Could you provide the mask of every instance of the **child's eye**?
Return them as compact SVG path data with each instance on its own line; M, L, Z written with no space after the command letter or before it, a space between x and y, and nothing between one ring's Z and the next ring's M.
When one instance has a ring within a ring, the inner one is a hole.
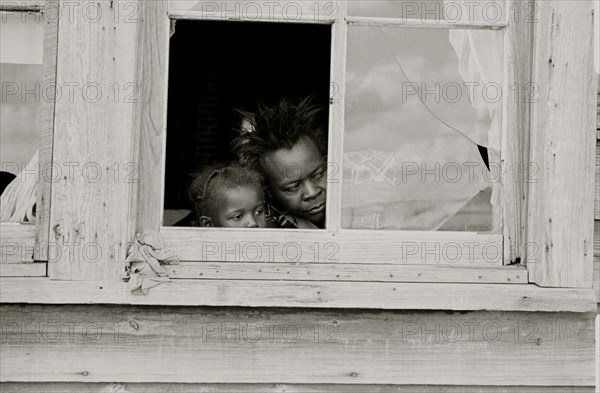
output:
M265 211L264 207L261 207L259 208L255 211L255 213L258 217L259 216L263 215L265 212Z
M243 216L240 214L238 214L231 217L234 221L239 221L241 220Z

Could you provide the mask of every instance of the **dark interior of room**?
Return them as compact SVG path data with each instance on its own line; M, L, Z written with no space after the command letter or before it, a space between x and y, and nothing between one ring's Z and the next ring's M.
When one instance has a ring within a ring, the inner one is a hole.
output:
M300 99L314 94L314 104L323 108L318 119L319 126L326 130L328 126L331 32L331 25L203 21L178 21L170 43L165 190L164 209L191 209L186 188L191 173L211 163L229 161L235 158L230 152L230 142L235 136L241 119L236 109L253 111L259 101L269 104L273 104L283 99Z

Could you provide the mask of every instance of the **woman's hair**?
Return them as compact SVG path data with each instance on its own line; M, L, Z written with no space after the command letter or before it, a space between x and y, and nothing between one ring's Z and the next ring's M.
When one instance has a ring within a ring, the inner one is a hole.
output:
M198 217L204 216L213 217L217 212L217 208L222 199L222 193L227 190L239 187L252 187L256 189L262 190L263 186L263 178L259 173L253 170L237 164L213 164L192 175L192 180L188 189L190 198L195 206Z
M264 172L259 162L267 152L282 149L291 149L304 136L310 137L315 143L322 154L327 156L327 139L323 130L315 125L315 118L320 109L315 106L311 105L312 97L308 97L299 102L291 102L285 99L273 106L267 106L263 103L258 103L257 110L253 113L240 110L239 112L242 117L242 122L239 136L233 140L232 147L238 158L240 163L257 171Z

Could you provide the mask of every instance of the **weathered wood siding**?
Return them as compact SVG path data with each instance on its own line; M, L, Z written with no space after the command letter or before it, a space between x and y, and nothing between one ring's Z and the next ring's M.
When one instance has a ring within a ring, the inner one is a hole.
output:
M535 2L539 12L535 30L533 82L539 89L539 100L533 104L531 124L531 150L530 161L540 169L540 179L529 183L528 242L535 244L539 250L539 261L528 263L529 281L542 286L554 286L592 288L594 228L589 218L593 215L594 197L594 170L597 81L593 63L593 2L583 1L544 0Z
M598 86L598 96L597 119L598 124L597 129L596 160L595 191L595 200L594 217L595 221L594 226L594 287L597 291L598 301L600 304L600 80Z
M391 385L594 386L594 313L443 312L369 311L274 309L114 306L35 306L5 305L0 308L2 315L2 349L1 380L7 382L204 383L265 384L314 384Z
M140 7L136 1L110 1L94 2L86 0L72 4L76 17L60 19L58 30L59 35L56 74L56 83L60 86L74 86L74 97L57 100L55 105L53 159L53 181L51 189L50 220L51 233L50 242L53 248L71 252L62 252L48 264L49 278L65 280L85 280L94 279L110 281L118 280L123 274L122 256L118 251L134 237L135 212L128 203L137 186L137 164L132 160L134 145L133 137L135 104L139 99L139 87L136 83L136 60L135 53L138 24L135 19L128 21L127 6ZM65 2L61 2L63 13L67 6Z
M344 385L322 384L310 385L298 384L168 384L94 383L90 384L80 383L8 383L3 385L3 393L200 393L339 393L590 393L594 392L594 387L571 387L567 386L553 387L499 386L454 386L412 385L402 386L380 385Z
M592 392L594 381L594 313L391 311L219 308L133 306L1 305L0 378L2 392L96 392L100 393L175 392L179 393L270 392L309 393L326 392L426 393L491 392L495 393ZM126 241L129 228L115 234L107 233L110 228L120 228L116 223L129 221L133 208L119 205L125 194L137 192L128 186L106 183L104 187L109 203L110 216L104 221L87 224L69 220L66 200L77 197L90 202L80 207L101 216L105 211L95 195L69 195L69 184L60 184L51 191L64 207L51 206L53 225L59 224L63 229L62 235L71 239L107 236L106 242ZM65 106L57 109L72 114L73 124L58 124L66 133L57 149L67 150L76 144L86 145L82 134L99 143L105 139L116 138L123 142L123 151L109 152L111 159L120 160L135 148L125 130L134 122L151 124L154 118L148 114L135 114L132 108L113 121L107 118L101 105L91 108L79 102L74 108ZM594 284L600 290L600 129L599 125L595 191ZM110 266L81 267L69 265L65 259L52 269L56 277L86 278L88 274L98 277L112 277L119 274ZM84 29L106 37L104 44L121 45L116 58L125 58L132 39L115 39L113 26L107 32L98 24ZM85 81L86 77L73 65L58 70L59 77ZM83 46L87 41L76 27L62 26L61 31ZM80 135L76 126L86 127L85 117L79 111L98 117L96 126ZM104 56L99 47L73 58L74 63L91 61L91 55ZM97 158L91 145L74 157L84 163ZM115 74L132 61L128 59L116 65L110 61L107 65ZM102 75L107 71L99 65L90 64L91 69ZM141 99L148 99L152 92L142 90ZM141 74L155 72L148 65ZM141 141L140 151L151 149ZM122 84L133 75L123 74ZM156 223L138 221L139 226Z

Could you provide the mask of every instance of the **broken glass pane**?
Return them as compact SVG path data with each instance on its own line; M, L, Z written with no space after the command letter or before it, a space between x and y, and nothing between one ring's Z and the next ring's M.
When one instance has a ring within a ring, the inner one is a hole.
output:
M489 231L495 229L494 211L497 207L498 189L500 179L499 160L502 103L503 33L495 31L393 28L350 26L348 39L342 205L342 227L356 229L447 230Z

